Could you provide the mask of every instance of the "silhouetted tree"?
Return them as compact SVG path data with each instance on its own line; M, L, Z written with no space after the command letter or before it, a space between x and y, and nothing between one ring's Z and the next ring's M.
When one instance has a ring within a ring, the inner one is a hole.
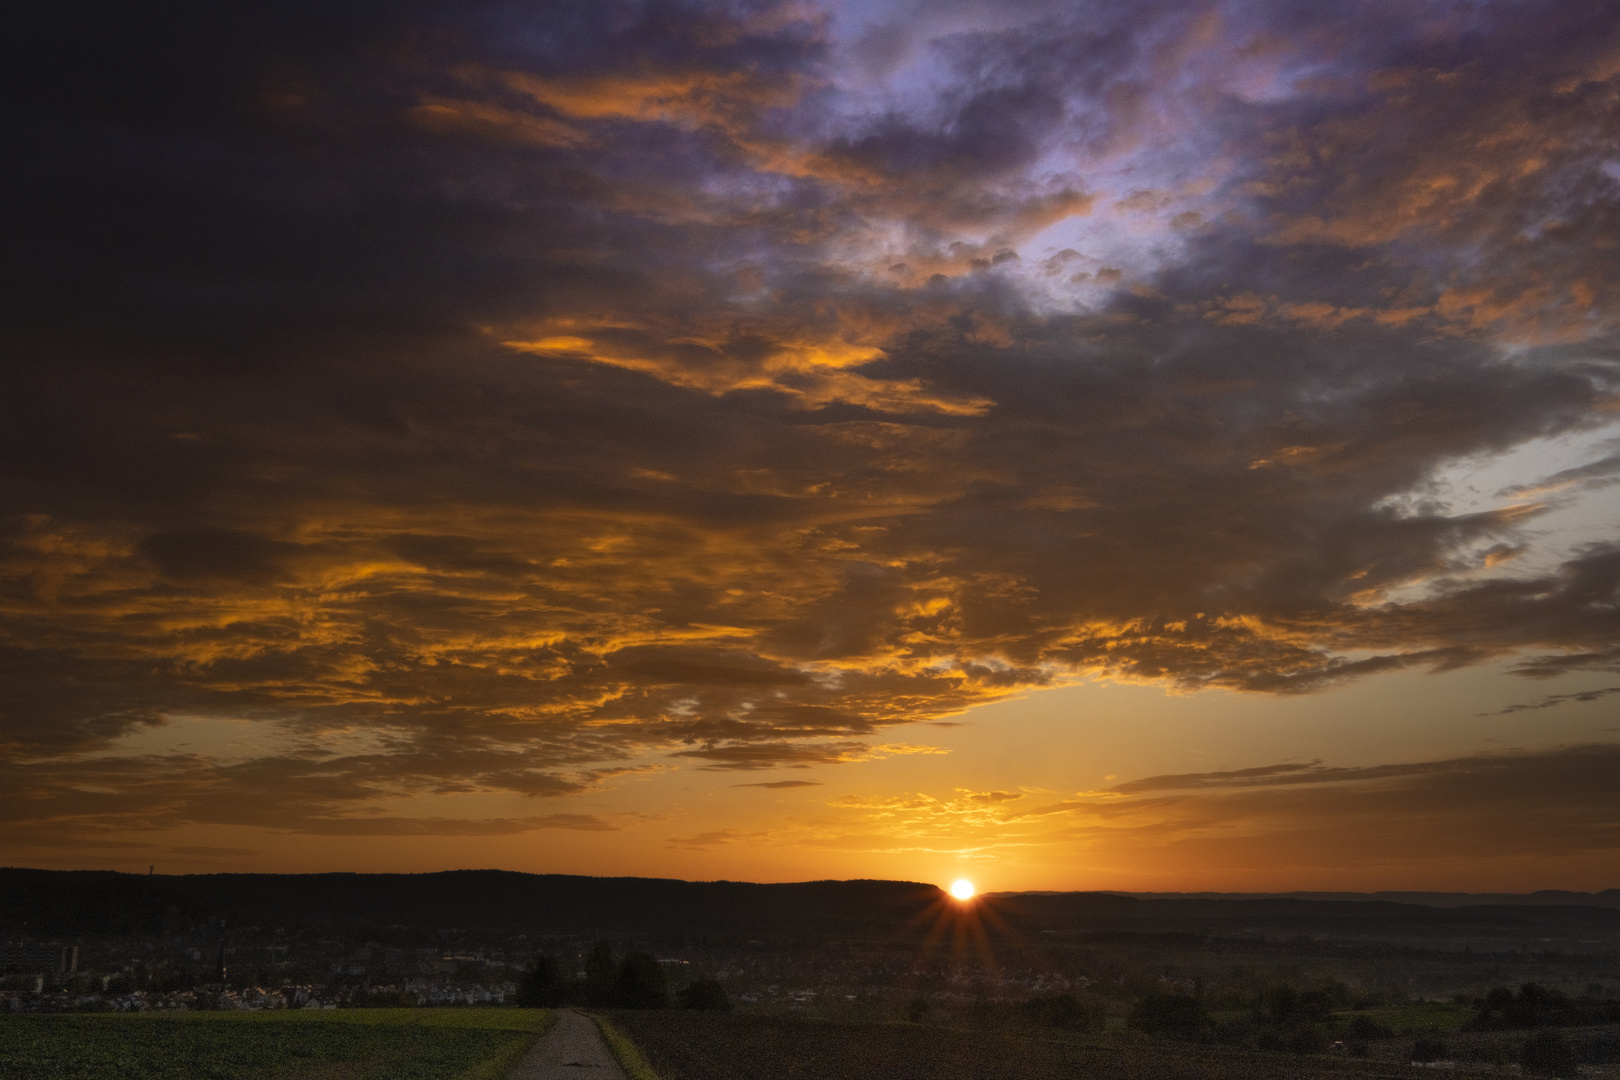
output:
M931 1002L924 995L918 994L908 1003L906 1010L906 1017L910 1022L918 1024L929 1022L934 1012Z
M716 979L707 975L700 975L676 994L680 1008L698 1010L729 1011L732 1005L723 985Z
M1444 1060L1448 1055L1448 1049L1444 1042L1436 1039L1420 1038L1414 1041L1410 1059L1414 1063L1426 1063Z
M1105 1023L1106 1013L1100 1006L1091 1002L1082 1002L1072 994L1065 993L1046 997L1033 998L1023 1003L1024 1012L1030 1022L1063 1030L1084 1031L1101 1031Z
M1476 1002L1477 1014L1469 1026L1474 1029L1491 1030L1507 1028L1574 1026L1620 1023L1620 1002L1606 1001L1594 994L1573 999L1555 989L1547 988L1535 983L1524 983L1515 994L1505 988L1494 988L1482 999Z
M1535 982L1523 984L1514 1000L1506 1010L1505 1018L1511 1026L1518 1027L1540 1026L1552 1020L1552 1015L1565 1006L1567 999L1561 992L1543 987Z
M1302 1023L1322 1022L1330 1019L1333 1009L1333 996L1324 990L1311 990L1302 993L1285 984L1268 988L1263 995L1264 1014L1271 1022L1287 1025Z
M534 964L521 976L516 995L516 1003L521 1007L557 1008L567 1004L571 1001L575 989L571 980L567 978L558 960L554 957L542 954L536 957Z
M1263 996L1264 1011L1267 1018L1276 1023L1285 1024L1293 1021L1300 1010L1299 993L1292 987L1285 984L1265 989Z
M1521 1063L1525 1071L1530 1074L1564 1078L1578 1076L1576 1054L1569 1042L1560 1033L1550 1031L1533 1035L1526 1040L1521 1051Z
M1313 1022L1322 1022L1331 1019L1334 1005L1332 995L1324 990L1317 989L1300 993L1298 1000L1298 1013L1301 1018Z
M1210 1026L1210 1020L1202 1005L1194 998L1155 991L1139 1001L1128 1018L1128 1026L1155 1035L1189 1041L1201 1038Z
M1575 1006L1563 993L1532 982L1521 985L1516 995L1505 987L1494 988L1477 1004L1477 1014L1470 1026L1478 1029L1529 1028L1581 1022L1583 1010ZM1602 1019L1594 1016L1589 1019L1596 1021Z
M585 1005L592 1007L611 1007L616 1004L617 972L613 959L611 945L606 942L600 942L595 945L586 962L584 983L582 988Z
M1394 1035L1393 1028L1371 1016L1363 1015L1357 1015L1351 1022L1349 1026L1349 1032L1354 1038L1361 1039L1390 1038Z
M618 1007L629 1009L658 1009L668 1007L667 981L662 967L651 954L637 952L627 956L617 973L613 1003Z

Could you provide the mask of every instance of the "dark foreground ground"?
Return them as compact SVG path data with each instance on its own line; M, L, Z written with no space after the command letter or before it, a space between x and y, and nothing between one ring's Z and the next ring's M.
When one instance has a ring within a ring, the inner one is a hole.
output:
M613 1022L637 1043L662 1080L1081 1080L1295 1080L1410 1077L1426 1074L1407 1065L1345 1059L1204 1049L1111 1049L1070 1041L946 1029L906 1024L851 1023L737 1014L617 1011L609 1014Z
M0 1015L0 1077L4 1080L503 1080L528 1048L550 1027L554 1015L545 1010L491 1009L381 1009L320 1012L297 1010L246 1013L190 1012L176 1014Z

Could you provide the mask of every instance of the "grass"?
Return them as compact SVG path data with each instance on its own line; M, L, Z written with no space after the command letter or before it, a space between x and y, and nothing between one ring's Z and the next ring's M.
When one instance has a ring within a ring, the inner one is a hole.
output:
M1032 1037L904 1024L837 1022L743 1014L614 1011L609 1022L632 1039L661 1080L1002 1080L1073 1080L1077 1077L1108 1077L1112 1080L1369 1080L1411 1076L1408 1066L1335 1057L1253 1052L1194 1046L1119 1045L1110 1047L1073 1039Z
M1343 1012L1336 1014L1336 1019L1349 1020L1359 1015L1364 1015L1390 1027L1397 1034L1418 1034L1457 1031L1475 1016L1475 1011L1472 1007L1444 1002L1417 1002L1397 1006L1369 1008L1361 1012Z
M0 1075L9 1080L500 1080L555 1022L555 1015L545 1010L489 1009L382 1009L368 1010L0 1016Z
M611 1053L629 1080L660 1080L659 1076L643 1055L637 1045L606 1017L596 1013L589 1013L590 1018L597 1024Z

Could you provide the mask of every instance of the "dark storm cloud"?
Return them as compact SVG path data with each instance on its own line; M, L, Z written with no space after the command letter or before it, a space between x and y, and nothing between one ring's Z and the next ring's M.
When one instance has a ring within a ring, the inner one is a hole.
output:
M1535 504L1466 515L1403 501L1443 463L1597 425L1613 414L1619 370L1612 333L1619 78L1612 4L1370 5L1351 18L1310 5L1104 5L914 44L946 81L923 109L845 91L826 17L774 4L342 4L169 6L148 20L96 5L32 7L5 68L17 163L8 180L7 319L0 566L0 744L13 761L6 820L132 828L207 821L269 824L233 792L295 794L304 831L447 829L349 813L369 800L437 792L582 793L649 752L719 771L818 765L923 749L868 737L1088 672L1189 686L1298 693L1375 671L1515 657L1526 675L1620 664L1620 573L1613 549L1594 545L1539 578L1492 567L1538 512ZM87 756L178 715L247 717L290 740L355 729L378 739L364 755L269 752L246 763ZM1151 232L1152 268L1087 270L1072 303L1039 299L1087 259L1017 250L1051 223L1107 212ZM543 815L489 820L485 832L594 825ZM1112 189L1109 170L1127 160L1144 186ZM1602 462L1554 483L1604 479Z

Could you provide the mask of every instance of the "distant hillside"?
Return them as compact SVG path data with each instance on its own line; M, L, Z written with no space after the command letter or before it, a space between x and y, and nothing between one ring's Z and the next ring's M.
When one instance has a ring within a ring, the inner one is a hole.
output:
M935 885L890 881L829 881L781 884L537 875L497 871L459 871L425 874L224 874L176 876L0 868L0 936L104 936L170 934L209 924L316 929L349 933L467 931L507 934L715 934L815 941L849 936L927 934L946 897ZM1352 939L1469 944L1509 941L1548 949L1561 940L1583 946L1620 941L1620 905L1615 891L1599 894L1542 893L1481 901L1456 894L1131 895L1099 892L989 894L985 928L993 935L1122 935ZM1423 896L1428 903L1399 902L1391 896Z
M903 925L942 900L944 894L934 885L880 881L831 881L785 884L763 884L522 874L502 871L458 871L424 874L222 874L177 876L0 868L0 933L119 935L163 933L222 918L229 924L354 930L394 927L425 930L452 928L532 933L762 931L818 935Z
M1485 906L1489 905L1542 906L1577 905L1620 909L1620 889L1608 889L1594 893L1561 890L1541 890L1527 894L1381 891L1370 893L1307 891L1280 893L1224 893L1210 892L1188 893L1124 893L1116 894L1142 899L1216 899L1227 900L1282 899L1389 902L1439 907Z
M1279 937L1294 935L1342 940L1362 938L1433 940L1466 938L1531 940L1573 937L1586 944L1620 941L1620 904L1614 904L1606 892L1581 903L1562 893L1556 901L1542 901L1541 893L1483 903L1412 903L1355 894L1295 894L1290 896L1200 895L1130 895L1111 893L1007 893L988 896L996 911L1009 922L1025 928L1084 934L1113 933L1223 935Z

